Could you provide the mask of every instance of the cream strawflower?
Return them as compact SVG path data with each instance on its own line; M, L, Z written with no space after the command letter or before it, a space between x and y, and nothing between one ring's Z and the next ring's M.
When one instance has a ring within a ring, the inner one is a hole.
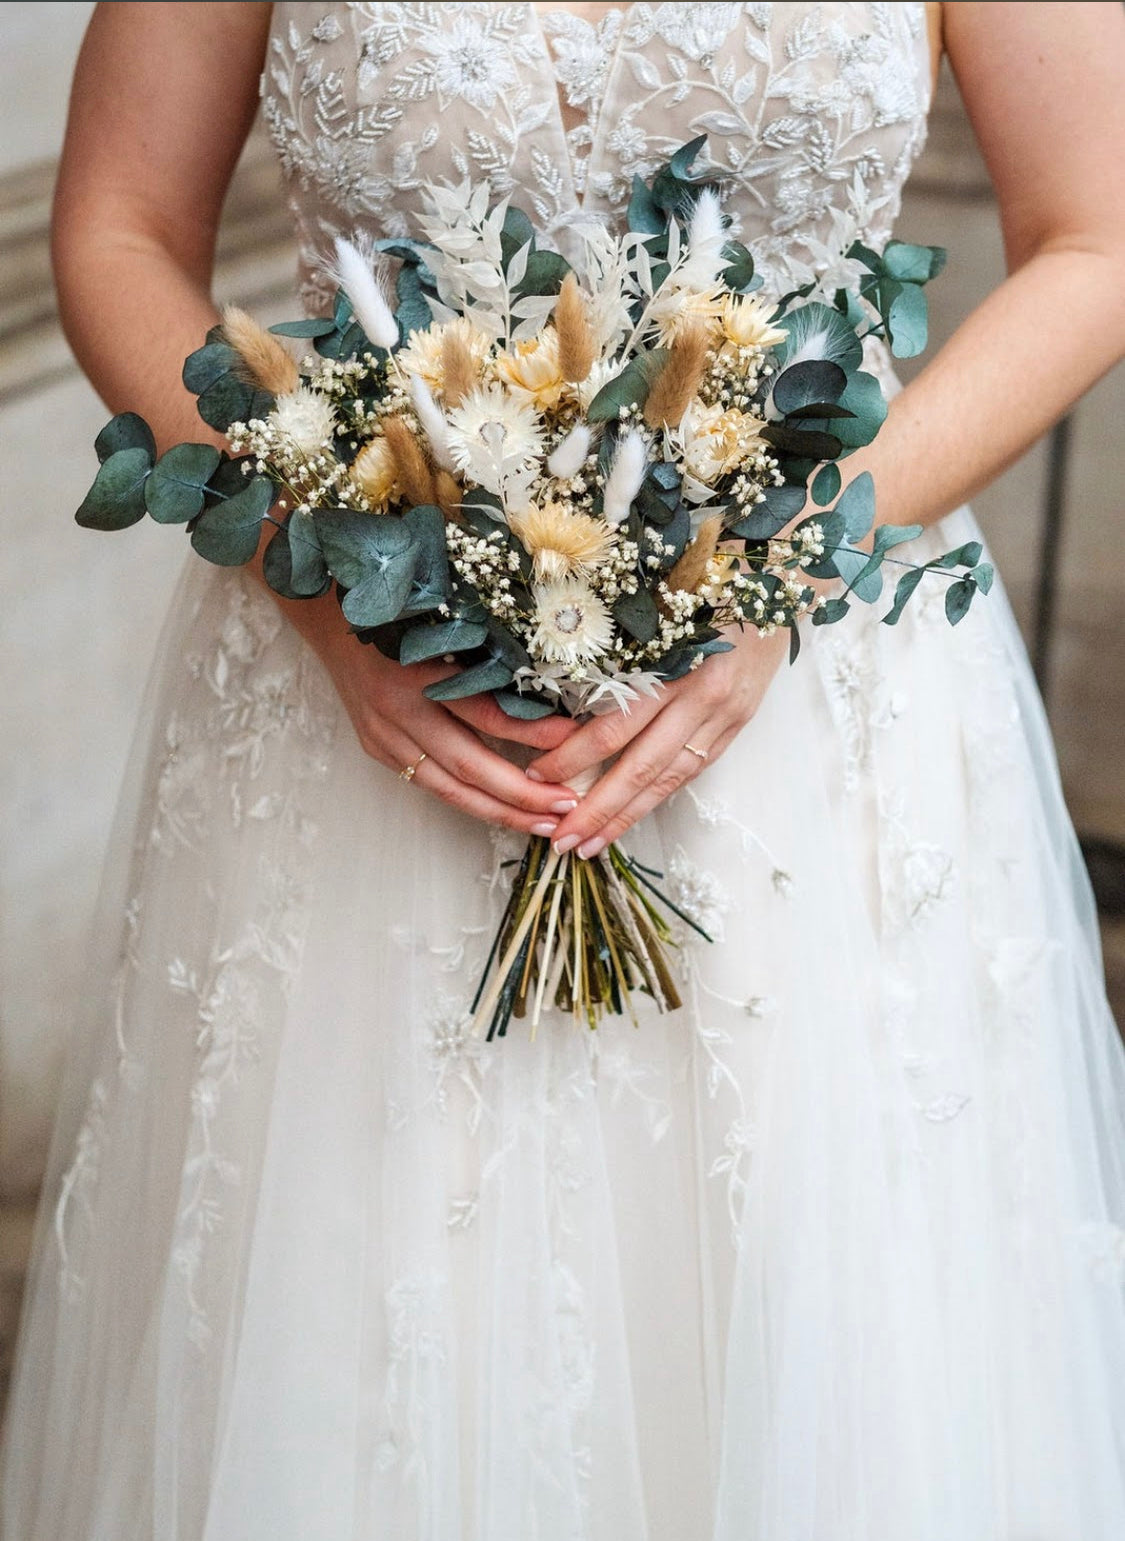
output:
M350 477L372 504L377 507L385 506L396 492L396 466L393 454L385 438L381 436L374 439L362 449L351 467Z
M302 384L295 391L278 397L267 421L308 456L331 452L336 426L333 402Z
M686 470L699 481L710 485L721 476L734 470L765 448L760 435L765 425L762 420L734 408L723 409L718 403L704 404L696 401L690 407L683 424L683 456Z
M717 285L708 289L672 288L660 291L653 300L650 311L650 318L657 327L661 343L668 344L674 339L681 327L691 320L704 320L713 331L718 329L723 301L723 293Z
M533 656L549 663L575 664L598 657L610 647L613 636L613 625L609 611L601 599L579 578L571 577L534 588L536 629L530 645Z
M496 355L496 366L500 377L517 399L529 402L541 412L551 411L557 408L566 384L561 371L558 334L553 328L548 328L539 337L515 344L512 352L502 351Z
M509 518L509 525L533 558L536 579L549 583L590 571L612 550L616 542L615 532L602 520L588 515L571 513L558 503L549 503L540 508L532 507Z
M787 338L788 333L785 328L772 325L775 308L756 296L731 296L726 297L722 303L720 316L724 338L737 347L757 347L765 349L775 346Z
M542 450L542 434L536 414L531 407L515 400L499 384L491 383L469 393L448 415L448 438L449 450L457 469L491 492L503 496L505 485L531 465Z
M424 331L412 331L405 346L394 356L396 368L403 374L417 376L439 397L444 387L443 345L446 334L452 334L462 342L477 370L478 378L483 377L491 350L491 342L488 335L467 318L460 317L444 325L434 325Z

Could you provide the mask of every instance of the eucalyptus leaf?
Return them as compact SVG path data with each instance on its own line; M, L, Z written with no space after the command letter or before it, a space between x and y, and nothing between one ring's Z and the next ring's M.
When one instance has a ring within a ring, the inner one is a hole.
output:
M973 540L964 544L931 560L926 565L931 568L950 569L963 565L971 568L981 560L983 548L980 542Z
M848 376L840 366L825 360L808 360L790 365L774 381L772 395L776 410L786 416L802 409L829 403L835 404L846 388Z
M937 277L945 267L947 254L941 247L914 245L893 239L885 246L882 256L883 269L890 277L919 284L924 283Z
M445 520L441 509L432 505L418 505L407 512L403 520L415 540L414 571L406 613L419 613L435 609L447 601L450 591L450 577L445 536Z
M633 359L624 369L597 392L586 411L586 420L591 423L616 420L622 407L643 406L653 383L669 355L669 349L653 348Z
M632 190L627 210L627 228L638 233L653 235L661 235L665 233L667 225L667 217L658 207L648 186L639 175L633 175Z
M539 697L502 689L494 691L493 698L506 715L514 719L527 721L540 719L557 714L555 706Z
M883 584L881 569L881 558L869 556L866 552L844 547L833 553L837 571L855 597L865 603L874 603L880 596Z
M730 527L730 533L749 541L770 539L801 512L806 500L805 486L784 485L766 487L763 499L743 518Z
M328 590L331 579L317 533L314 516L294 510L287 523L288 541L291 554L291 585L298 597L317 597Z
M824 464L813 480L810 491L813 502L822 507L829 505L838 494L841 484L841 474L838 466L832 462Z
M813 625L822 625L833 624L842 619L849 611L851 606L848 600L841 597L837 597L825 601L823 605L813 612L812 621Z
M325 336L335 330L335 322L326 318L310 318L291 322L275 324L269 328L270 332L277 335L301 339L313 339Z
M882 525L876 529L873 542L873 553L880 554L898 545L912 541L922 534L923 526L917 524L908 526Z
M613 616L620 628L642 644L650 643L659 632L659 614L654 597L649 590L641 587L634 594L621 594L613 606Z
M837 403L852 415L848 418L836 418L824 421L825 428L835 437L844 452L867 445L873 441L886 417L887 405L879 381L872 375L862 370L858 370L850 376L847 387Z
M466 697L501 688L511 683L515 672L500 659L491 658L484 662L425 687L422 693L430 699L440 701L462 699Z
M166 524L186 523L199 514L204 505L205 493L209 480L220 464L221 452L212 445L184 443L171 447L155 464L145 486L145 501L148 512L156 522Z
M267 417L274 405L274 396L242 381L235 374L227 372L219 376L199 394L197 404L199 415L210 426L224 432L236 421L246 422Z
M875 515L875 492L873 478L869 472L863 472L852 480L845 488L836 505L836 511L844 518L846 538L853 542L862 539L872 527Z
M402 638L399 655L402 664L412 664L442 657L447 654L471 650L484 644L488 634L486 625L455 619L413 626Z
M561 254L549 251L534 250L529 253L525 272L515 292L520 298L532 295L544 296L556 294L571 269L570 265Z
M218 380L232 371L241 361L238 352L225 341L209 342L189 355L183 365L182 380L185 387L194 394L199 395Z
M397 306L395 315L401 341L405 342L412 331L425 331L431 326L432 312L424 291L418 267L404 265L400 269L396 279L396 290Z
M883 313L893 356L900 358L915 357L925 349L928 338L928 305L925 293L917 283L903 283Z
M99 469L94 482L75 515L77 523L86 528L109 530L123 529L142 519L146 511L144 488L152 466L151 456L144 445L119 449L108 456Z
M723 249L723 257L726 264L721 270L721 276L728 289L736 293L747 293L761 286L762 280L756 275L753 255L746 246L738 242L730 242Z
M237 495L204 509L191 530L191 543L198 554L217 565L228 566L242 565L251 560L257 550L261 535L261 524L272 503L275 494L273 484L266 477L255 477L247 483Z
M884 625L896 625L907 603L924 576L925 568L916 568L906 571L899 580L896 587L893 606L882 619Z
M950 583L945 596L945 612L950 625L957 625L968 612L977 587L971 576Z
M94 444L99 463L103 463L113 454L121 450L136 448L143 449L149 454L150 463L156 459L156 442L151 430L143 418L132 412L117 414L98 434Z
M834 459L839 455L842 447L842 439L834 432L825 431L815 424L809 427L770 422L762 432L762 438L777 450L816 462Z
M993 566L989 563L981 563L972 567L969 576L974 579L981 592L987 595L993 586L994 576Z
M316 510L313 515L317 535L330 572L346 588L353 589L374 573L385 571L392 564L406 569L404 599L413 575L415 538L405 520L389 515L382 516L346 509ZM384 622L374 621L356 624L378 625Z

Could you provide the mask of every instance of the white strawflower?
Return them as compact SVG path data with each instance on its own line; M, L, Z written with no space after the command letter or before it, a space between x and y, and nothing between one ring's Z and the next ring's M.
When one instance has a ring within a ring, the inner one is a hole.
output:
M448 440L451 456L458 470L489 491L502 496L505 483L532 464L542 450L542 432L537 415L531 407L513 400L500 385L493 383L472 391L448 415Z
M331 448L336 426L334 406L330 400L302 384L295 391L278 397L267 421L308 456L320 454Z
M534 588L536 629L531 642L531 650L534 656L547 662L574 665L594 658L607 651L613 640L613 624L607 605L580 579L572 577Z

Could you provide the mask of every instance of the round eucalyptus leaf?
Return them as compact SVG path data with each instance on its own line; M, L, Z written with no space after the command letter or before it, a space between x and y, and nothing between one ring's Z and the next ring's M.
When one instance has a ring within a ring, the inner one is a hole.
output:
M246 422L256 418L266 418L274 405L274 397L242 381L234 373L224 373L207 386L198 397L197 409L204 422L224 433L234 421Z
M488 635L487 625L453 619L435 624L424 624L413 627L402 638L398 660L404 664L416 663L442 657L446 654L469 650L482 646Z
M114 451L102 464L91 488L76 514L76 520L82 527L106 530L126 528L141 519L145 512L144 486L152 467L151 457L146 447L132 447Z
M887 404L879 382L873 375L858 369L850 378L838 404L850 411L851 417L817 420L801 425L816 427L823 425L845 451L865 446L873 441L887 415Z
M841 482L841 474L838 466L833 461L824 465L813 480L810 490L813 501L818 507L824 507L830 504L840 490Z
M273 485L266 477L255 477L237 495L205 509L199 516L191 532L191 544L198 554L217 565L226 566L242 565L251 560L256 553L261 535L261 524L272 503L274 495Z
M915 357L925 349L928 338L928 305L925 293L917 283L903 283L883 316L889 332L892 353L899 358Z
M557 708L541 698L508 690L495 690L492 697L505 713L512 718L525 721L536 720L556 714Z
M188 443L173 446L157 461L145 485L145 499L148 512L156 522L167 524L187 523L203 509L205 488L220 462L220 452L215 446Z
M197 396L238 365L240 361L237 351L224 341L209 342L189 355L184 364L182 372L183 385Z
M775 380L772 393L774 407L784 415L826 404L835 405L845 390L848 377L844 370L836 364L826 360L808 360L790 365Z
M137 448L146 449L151 461L156 459L156 443L151 430L145 420L135 413L128 412L116 415L98 434L94 446L100 463L104 463L111 455L123 449Z
M510 683L513 677L513 670L501 660L493 658L443 680L435 682L425 687L422 693L430 699L439 701L459 699L504 687Z

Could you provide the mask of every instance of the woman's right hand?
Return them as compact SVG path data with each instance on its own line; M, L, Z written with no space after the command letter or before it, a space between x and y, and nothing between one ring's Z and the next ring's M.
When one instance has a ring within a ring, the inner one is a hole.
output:
M398 773L415 764L413 785L436 795L450 805L481 820L527 833L550 836L565 814L578 805L574 791L565 785L532 783L522 769L482 742L481 734L526 745L539 754L559 746L578 725L572 720L557 716L530 722L509 718L488 695L445 703L433 702L422 693L426 685L457 672L454 666L438 661L405 666L385 657L373 646L360 644L348 629L335 600L329 596L317 601L280 602L280 607L321 658L332 679L365 753Z

